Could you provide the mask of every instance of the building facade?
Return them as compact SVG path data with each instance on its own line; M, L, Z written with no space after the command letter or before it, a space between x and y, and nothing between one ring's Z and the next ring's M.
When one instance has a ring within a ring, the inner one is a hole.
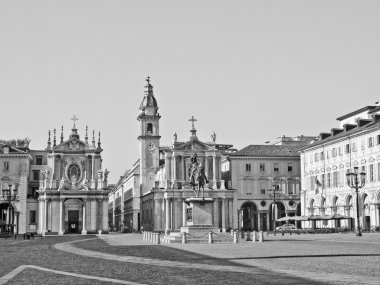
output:
M59 144L57 142L55 129L51 140L50 130L46 150L29 150L29 139L22 140L2 141L1 145L0 162L2 166L1 177L1 189L17 189L17 197L11 204L11 211L7 210L9 203L0 197L0 204L2 224L8 224L10 214L14 217L12 223L15 233L35 232L45 234L83 233L108 230L108 198L107 181L108 171L102 172L101 167L102 160L101 153L100 133L97 146L93 132L92 142L88 141L87 128L84 142L80 138L74 123L69 139L64 142L63 133L63 127Z
M302 146L310 142L314 137L301 136L292 138L284 136L273 142L269 142L265 145L250 145L240 150L229 155L225 161L223 168L226 172L226 175L231 177L232 188L237 190L237 196L238 226L239 230L269 231L273 230L273 214L276 219L287 216L301 215L301 205L300 201L301 183L300 178L301 174L300 159L299 151ZM279 192L275 203L270 191L276 188Z
M223 231L237 227L235 203L236 199L234 190L227 189L221 175L221 163L223 155L233 146L215 143L216 137L213 133L211 142L203 142L198 139L194 125L195 119L191 117L192 126L190 138L186 141L179 141L176 132L173 137L173 142L171 146L160 146L159 122L161 117L158 111L158 104L153 92L153 88L148 79L145 94L141 104L138 119L140 126L139 144L140 154L140 159L120 180L109 197L109 206L114 208L110 212L115 228L119 229L118 222L128 228L170 232L179 231L181 226L185 226L188 218L188 206L184 200L195 196L190 180L191 157L196 156L197 162L203 164L209 183L205 186L204 195L215 199L213 206L213 225Z
M354 167L358 167L360 172L366 172L365 186L359 190L359 212L360 226L368 229L379 227L380 215L380 112L379 104L372 106L368 106L338 118L339 127L331 129L330 133L321 133L318 139L303 149L301 154L302 174L302 214L308 216L324 216L337 214L352 218L349 219L308 222L304 222L305 227L345 227L352 229L357 226L356 210L356 191L350 188L347 182L346 173L352 172Z

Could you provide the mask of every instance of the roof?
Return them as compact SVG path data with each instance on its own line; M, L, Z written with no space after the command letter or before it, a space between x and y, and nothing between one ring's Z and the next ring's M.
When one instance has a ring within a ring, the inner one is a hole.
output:
M378 106L367 106L362 108L347 114L342 116L336 119L339 121L341 121L348 118L360 113L361 113L368 110L372 110L376 108Z
M265 157L292 157L299 156L298 150L302 147L299 146L287 145L250 145L232 154L230 154L230 157L239 156L244 156Z
M372 122L364 125L360 127L356 127L345 132L346 131L341 132L338 134L334 136L330 136L322 140L316 141L313 143L302 148L302 150L306 150L306 149L321 145L326 143L340 139L345 137L354 135L361 132L368 130L373 128L380 127L380 121L375 121L377 122Z

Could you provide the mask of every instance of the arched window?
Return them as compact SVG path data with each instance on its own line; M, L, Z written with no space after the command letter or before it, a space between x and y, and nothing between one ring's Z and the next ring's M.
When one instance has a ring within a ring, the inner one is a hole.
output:
M148 123L147 126L147 133L153 133L153 127L152 123Z
M70 165L67 171L67 175L69 179L70 181L74 175L77 181L80 177L81 173L80 167L76 164L75 163Z

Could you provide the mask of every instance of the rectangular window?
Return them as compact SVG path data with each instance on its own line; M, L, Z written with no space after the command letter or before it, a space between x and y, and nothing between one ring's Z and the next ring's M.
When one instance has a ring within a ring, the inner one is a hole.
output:
M333 173L333 187L337 187L338 183L338 172L336 171L334 172Z
M318 160L318 153L315 153L314 158L315 162L319 161Z
M320 160L324 160L324 152L320 152Z
M35 181L39 181L40 171L38 170L33 170L33 180Z
M342 150L341 146L338 147L339 153L339 155L342 155Z
M368 140L368 147L372 147L373 145L373 137L369 137Z
M265 164L260 164L259 168L260 166L260 171L264 172L265 170Z
M266 192L266 182L261 182L260 185L260 193L264 195Z
M288 163L288 172L293 172L293 163Z
M372 163L369 167L369 179L371 182L374 181L374 166Z
M9 171L9 162L7 161L6 160L3 164L3 170L5 171Z
M279 172L279 164L278 163L274 163L274 172Z
M325 187L325 174L322 174L322 181L321 182L323 187Z
M29 213L29 223L32 224L36 224L36 212L35 210L31 210Z
M330 153L331 152L327 151L326 152L327 159L331 158L330 157Z
M42 156L36 156L36 165L42 165Z
M327 187L330 188L331 186L331 173L328 173L327 176Z
M377 135L377 145L379 145L380 143L380 135Z
M336 157L337 155L336 148L333 148L332 151L332 157Z
M311 190L314 190L315 186L315 176L311 176L310 179Z
M355 141L354 143L353 141L352 146L351 148L352 152L356 152L357 151L357 147Z
M251 164L246 164L246 171L250 172L251 170Z
M366 174L365 180L367 181L369 176L369 175L366 171L366 166L362 166L361 172L365 172Z
M350 153L350 144L346 144L345 147L345 153Z

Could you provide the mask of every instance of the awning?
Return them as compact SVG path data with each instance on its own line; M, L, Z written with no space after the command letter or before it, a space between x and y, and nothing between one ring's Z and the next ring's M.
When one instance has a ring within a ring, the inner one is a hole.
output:
M275 221L308 221L309 219L309 217L305 216L288 216L281 218Z

